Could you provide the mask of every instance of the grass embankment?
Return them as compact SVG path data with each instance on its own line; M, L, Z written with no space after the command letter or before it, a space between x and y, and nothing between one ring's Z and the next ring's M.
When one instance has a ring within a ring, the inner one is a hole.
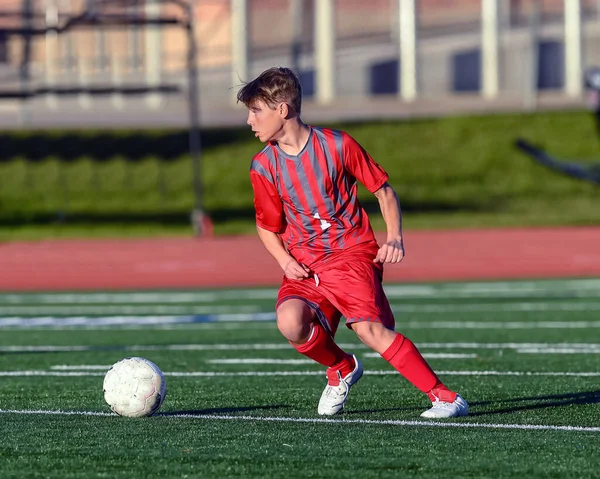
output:
M514 148L514 140L521 136L543 147L559 158L588 162L600 162L599 143L595 124L588 111L447 118L424 120L329 125L347 130L388 170L393 185L401 196L406 229L508 226L575 225L598 224L600 220L600 189L595 185L564 176L539 165ZM0 240L76 236L192 235L189 215L194 206L192 162L187 154L187 132L177 131L124 132L56 132L5 133L1 135L0 170ZM202 176L204 206L214 220L216 234L250 233L254 231L252 193L248 177L249 159L262 147L247 129L209 130L203 132ZM374 198L363 189L360 196L369 211L378 211ZM384 228L379 215L372 214L376 229Z

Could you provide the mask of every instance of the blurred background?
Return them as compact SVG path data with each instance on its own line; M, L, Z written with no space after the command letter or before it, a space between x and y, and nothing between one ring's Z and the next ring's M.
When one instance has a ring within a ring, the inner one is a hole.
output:
M261 148L245 127L246 110L234 102L238 87L270 66L291 66L304 84L304 121L348 129L388 171L401 196L405 212L414 228L522 225L598 224L597 185L584 175L574 179L564 168L547 168L515 148L515 140L524 138L554 155L552 159L592 171L598 158L597 91L585 84L585 74L600 64L600 0L255 0L1 0L0 15L0 239L34 239L71 236L129 236L251 233L253 229L252 192L246 175L251 157ZM368 210L377 206L362 192Z

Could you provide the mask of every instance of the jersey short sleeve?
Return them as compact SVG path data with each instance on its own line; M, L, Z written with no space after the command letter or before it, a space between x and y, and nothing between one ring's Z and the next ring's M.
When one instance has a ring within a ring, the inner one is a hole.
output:
M387 181L389 177L386 171L377 163L373 159L359 143L346 133L343 133L343 148L344 168L367 188L371 192L375 192Z
M254 170L250 170L250 176L251 182L254 193L254 205L257 225L266 230L276 233L280 233L284 229L283 210L283 206L276 187L270 179Z

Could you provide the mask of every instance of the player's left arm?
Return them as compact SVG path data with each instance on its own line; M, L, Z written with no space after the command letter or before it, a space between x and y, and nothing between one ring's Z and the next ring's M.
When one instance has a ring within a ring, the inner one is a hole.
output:
M397 263L403 260L405 253L402 235L402 216L399 198L393 188L386 181L381 187L374 192L379 204L380 209L387 228L387 237L386 241L380 248L373 262L390 263Z
M344 152L344 167L371 192L376 196L387 228L387 240L380 248L373 262L390 263L397 263L401 261L405 254L402 236L402 218L399 198L393 188L389 185L387 172L377 163L373 159L361 145L349 135L345 134L343 138Z

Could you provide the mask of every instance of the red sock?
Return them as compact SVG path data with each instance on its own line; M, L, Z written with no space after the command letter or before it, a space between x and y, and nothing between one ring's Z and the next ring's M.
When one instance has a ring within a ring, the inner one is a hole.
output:
M308 341L301 345L292 345L296 348L298 352L324 366L340 372L343 378L352 372L355 366L352 355L346 353L336 344L332 338L320 323L314 323L312 331ZM332 383L339 382L336 374L335 377L329 378L329 384L334 385L338 385Z
M425 360L412 342L401 334L397 333L396 337L392 344L381 356L387 361L401 374L410 382L421 391L427 394L432 401L436 399L449 402L453 402L457 394L450 391L444 386Z

